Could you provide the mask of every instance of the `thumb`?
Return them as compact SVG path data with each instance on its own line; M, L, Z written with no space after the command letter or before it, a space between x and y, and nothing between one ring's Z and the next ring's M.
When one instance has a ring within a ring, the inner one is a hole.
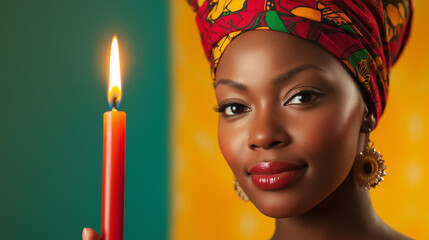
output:
M91 228L84 228L82 232L82 240L101 240L101 238L96 231Z

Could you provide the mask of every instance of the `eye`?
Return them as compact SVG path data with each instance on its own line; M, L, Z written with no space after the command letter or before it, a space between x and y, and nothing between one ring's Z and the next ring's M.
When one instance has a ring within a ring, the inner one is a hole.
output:
M217 112L222 113L224 117L232 117L240 115L250 111L249 107L239 103L230 103L222 104L224 103L219 103L219 106L217 106L213 109Z
M307 90L303 90L292 96L285 104L286 105L290 105L288 104L295 105L308 104L313 102L317 100L322 94L318 92Z

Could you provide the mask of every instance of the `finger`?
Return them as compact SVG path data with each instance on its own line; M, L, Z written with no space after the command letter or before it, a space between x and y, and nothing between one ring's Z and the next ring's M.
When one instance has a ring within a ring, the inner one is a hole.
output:
M82 232L82 239L85 240L101 240L101 238L96 231L91 228L84 228Z

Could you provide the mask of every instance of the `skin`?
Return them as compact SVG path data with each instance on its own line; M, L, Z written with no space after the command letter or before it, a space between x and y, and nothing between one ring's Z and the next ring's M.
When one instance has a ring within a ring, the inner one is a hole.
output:
M263 214L276 219L276 228L272 239L409 239L387 226L373 209L368 191L356 185L351 172L355 157L363 149L369 129L373 129L375 124L374 116L368 109L356 83L344 66L333 56L325 50L307 41L291 35L273 31L260 30L246 32L232 41L225 51L219 63L216 74L215 92L219 108L218 140L221 151L240 185L251 201ZM304 172L292 185L281 189L271 190L263 190L253 184L249 169L259 162L272 160L283 161L306 166Z
M101 240L101 238L97 232L91 228L84 228L82 232L82 239L85 240Z
M357 85L349 73L337 59L325 50L311 43L288 34L272 31L259 30L246 32L233 40L224 53L217 68L215 89L217 101L221 106L219 110L218 140L221 151L239 183L251 201L264 214L277 220L273 239L410 239L386 225L378 216L373 208L368 191L356 185L351 169L356 155L363 150L369 129L374 129L375 117L368 109ZM248 170L257 163L272 160L283 161L306 166L304 172L296 182L286 188L274 190L262 190L253 184ZM82 240L100 240L100 236L92 228L83 228Z

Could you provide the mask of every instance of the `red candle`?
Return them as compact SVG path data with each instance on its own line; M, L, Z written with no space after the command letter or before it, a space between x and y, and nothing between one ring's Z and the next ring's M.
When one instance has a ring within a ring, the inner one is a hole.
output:
M112 111L104 112L103 143L103 172L102 195L102 228L101 232L103 240L123 240L124 200L124 187L125 165L125 138L126 116L125 112L116 111L121 99L121 83L119 61L119 52L117 39L115 35L112 41L110 64L110 69L108 99L109 105L112 106Z

